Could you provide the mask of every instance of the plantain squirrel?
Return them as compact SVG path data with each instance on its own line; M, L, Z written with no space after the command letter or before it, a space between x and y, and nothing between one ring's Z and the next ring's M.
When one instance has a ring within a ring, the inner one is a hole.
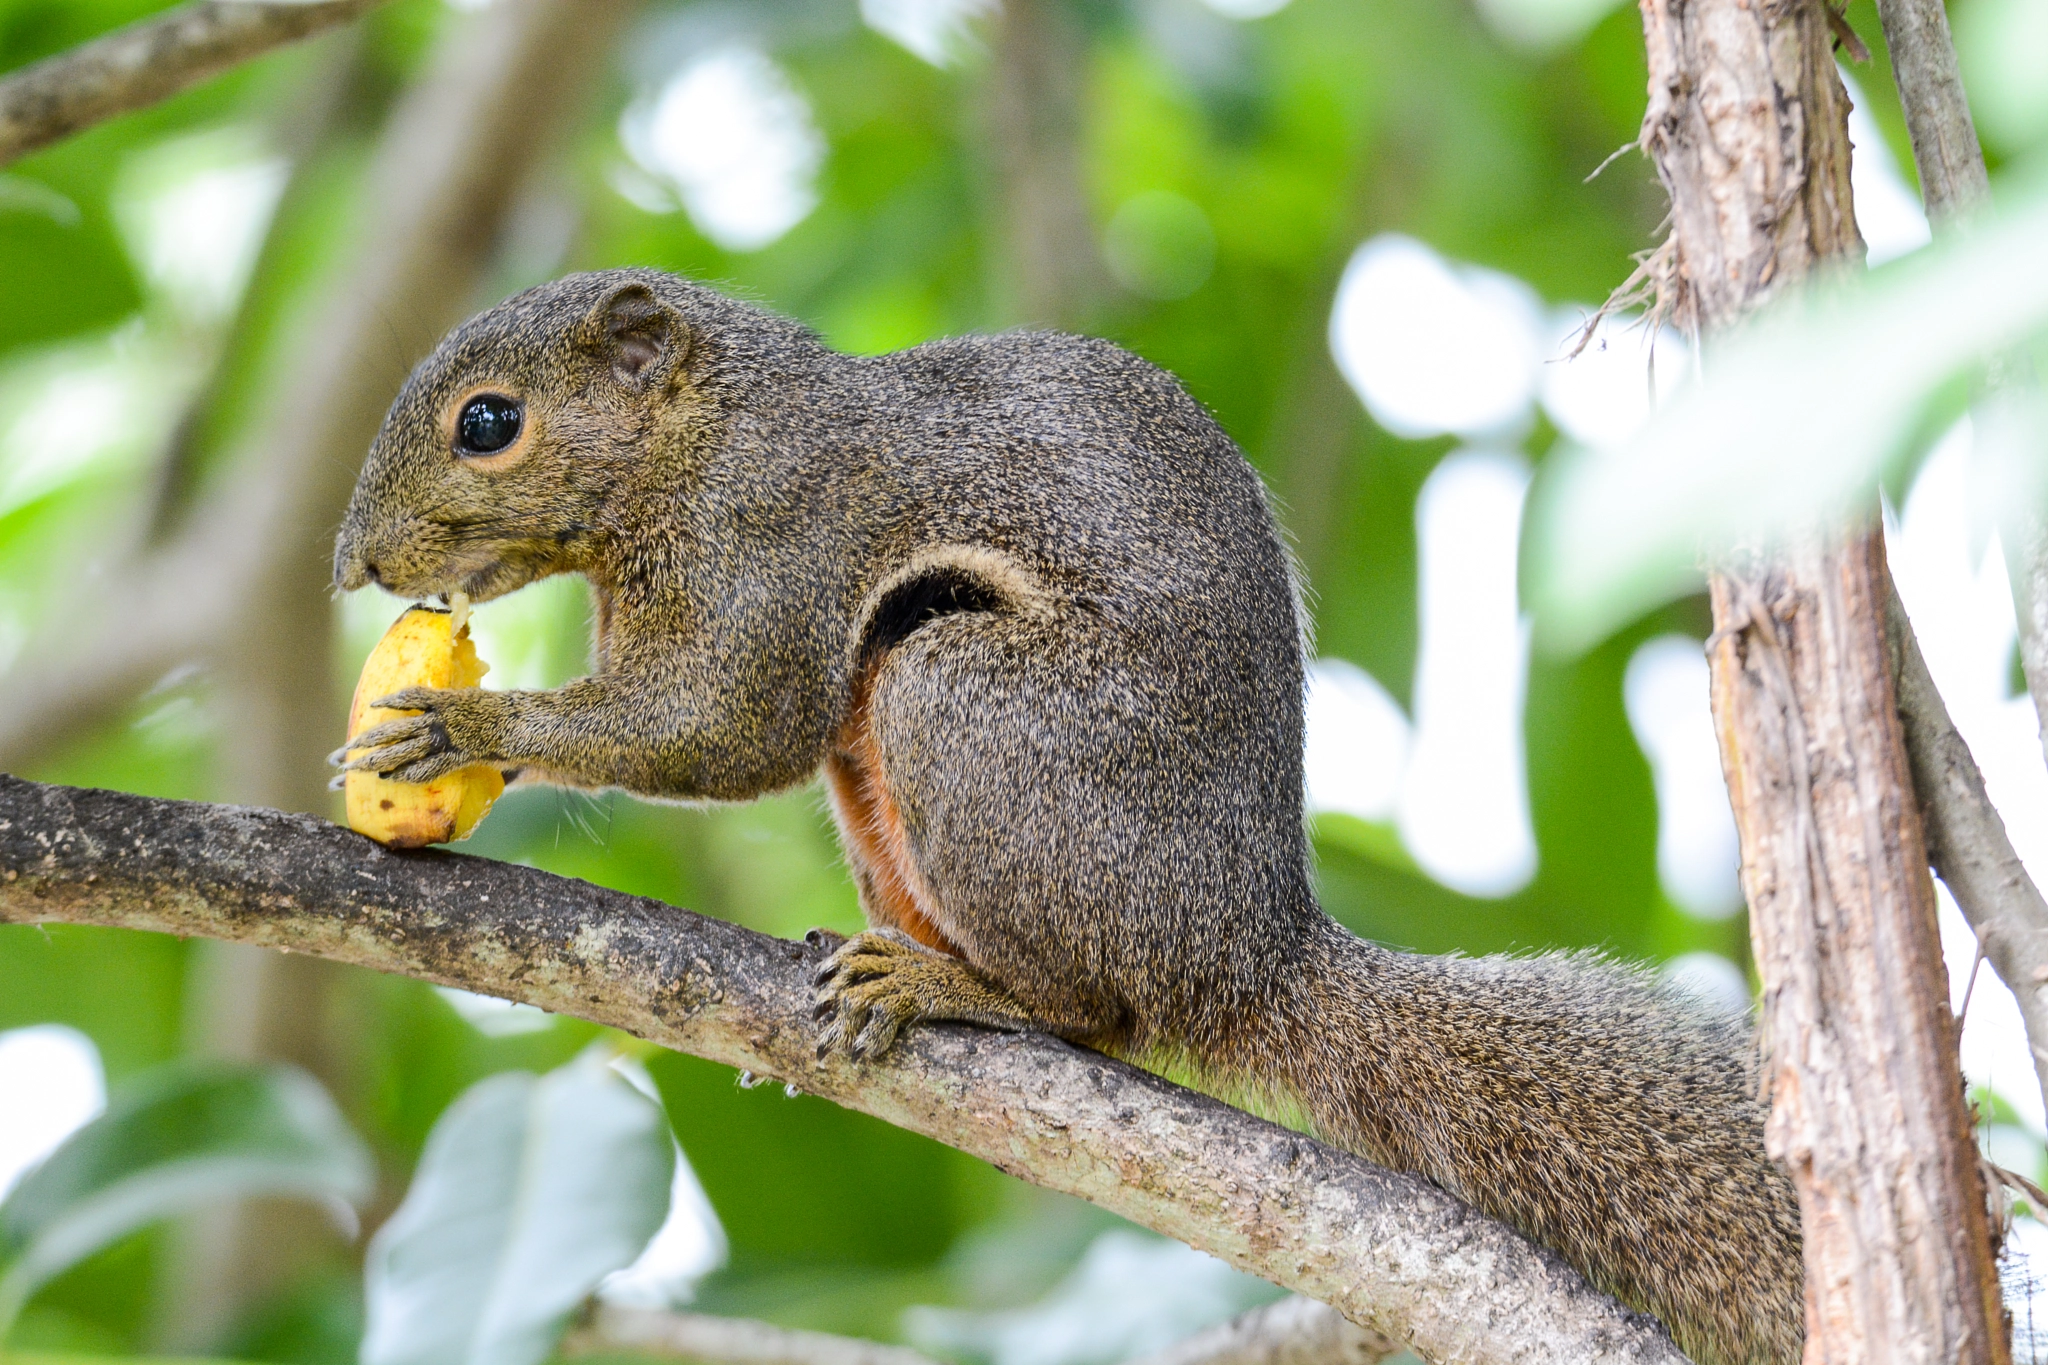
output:
M337 537L335 583L487 600L554 573L584 574L595 596L595 672L553 691L409 690L379 703L418 712L356 737L357 766L416 782L480 761L547 782L680 799L741 800L806 782L820 770L870 929L834 950L817 977L825 1047L873 1057L920 1018L1046 1031L1284 1115L1366 1158L1423 1176L1560 1253L1593 1283L1659 1318L1700 1365L1791 1365L1803 1338L1799 1214L1789 1182L1766 1156L1749 1026L1594 955L1444 958L1396 953L1352 936L1316 904L1303 819L1303 613L1260 480L1222 429L1167 373L1104 341L1034 332L941 341L880 358L839 355L799 324L654 270L577 274L523 293L460 325L413 371L374 441Z

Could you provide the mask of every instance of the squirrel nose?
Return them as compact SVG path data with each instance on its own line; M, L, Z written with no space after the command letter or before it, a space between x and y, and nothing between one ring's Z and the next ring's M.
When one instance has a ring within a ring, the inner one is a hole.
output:
M369 584L384 585L378 566L373 561L344 552L337 555L333 580L334 587L339 591L352 591Z

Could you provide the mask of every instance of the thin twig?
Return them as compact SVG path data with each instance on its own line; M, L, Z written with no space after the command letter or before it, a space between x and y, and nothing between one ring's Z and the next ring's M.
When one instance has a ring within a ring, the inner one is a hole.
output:
M2048 1211L2048 1193L2032 1180L1984 1157L1983 1164L1991 1182L2004 1185L2032 1202L2037 1212Z
M1966 1020L1977 979L1985 958L1985 945L1980 937L1977 941L1962 1000L1956 1010L1956 1019L1959 1026Z
M262 0L197 0L53 56L0 79L0 166L102 121L151 105L246 61L358 17L384 0L307 0L301 3L273 3Z
M1642 321L1653 339L1673 309L1675 296L1673 281L1675 274L1676 238L1668 234L1670 223L1668 217L1659 230L1668 232L1658 246L1635 255L1635 268L1583 324L1574 347L1563 359L1569 361L1576 358L1591 343L1602 321L1609 315L1646 301L1652 302L1651 310Z
M2029 507L2014 509L2001 543L2015 602L2020 657L2028 690L2034 705L2044 758L2048 758L2048 519Z
M1683 1358L1657 1325L1594 1290L1562 1261L1420 1178L1394 1173L1113 1060L1042 1035L995 1034L952 1024L916 1028L882 1061L819 1060L810 984L818 951L666 905L523 867L440 852L395 853L312 817L0 779L0 921L90 923L247 942L330 958L564 1012L799 1088L957 1147L1022 1178L1081 1197L1280 1285L1321 1300L1432 1360L1487 1365L1677 1365Z

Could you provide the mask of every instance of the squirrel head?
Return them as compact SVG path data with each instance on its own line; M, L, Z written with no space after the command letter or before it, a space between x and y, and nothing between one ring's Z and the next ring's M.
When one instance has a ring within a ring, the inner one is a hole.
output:
M717 440L724 402L700 328L685 316L690 298L711 292L651 270L614 270L573 276L526 291L460 325L411 373L374 440L337 536L333 582L344 591L375 583L400 596L420 598L462 591L480 602L555 573L587 570L651 488L674 483L688 459Z

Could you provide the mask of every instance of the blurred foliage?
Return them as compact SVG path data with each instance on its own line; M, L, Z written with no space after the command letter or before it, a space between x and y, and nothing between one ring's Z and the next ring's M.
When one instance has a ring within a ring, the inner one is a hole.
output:
M186 1064L160 1067L126 1086L106 1112L77 1130L0 1200L0 1341L5 1341L23 1305L43 1285L94 1253L171 1214L245 1197L286 1194L353 1205L367 1200L372 1182L369 1157L330 1099L310 1077L282 1066L265 1069Z
M674 1146L658 1108L607 1067L602 1056L590 1056L538 1078L516 1070L481 1080L450 1105L436 1124L405 1199L369 1245L365 1277L367 1324L361 1359L365 1365L535 1365L551 1355L569 1318L604 1277L633 1263L662 1223L675 1166Z
M1530 281L1550 305L1597 303L1651 241L1665 204L1648 165L1632 156L1584 177L1636 133L1645 92L1639 23L1624 5L1540 54L1501 38L1466 0L1295 0L1267 18L1239 23L1190 0L1071 0L1087 31L1086 186L1116 288L1087 325L1173 370L1243 445L1272 486L1309 576L1319 652L1355 661L1406 704L1417 654L1415 497L1450 440L1402 441L1374 425L1332 368L1325 339L1333 287L1357 244L1390 229ZM10 662L78 585L239 472L231 456L309 317L305 300L366 214L359 174L382 116L439 33L465 18L436 0L395 0L353 31L281 53L45 151L0 175L0 664ZM1011 321L996 313L983 48L936 68L864 25L852 0L655 0L644 12L572 145L537 174L477 305L565 270L640 263L692 274L805 319L841 348L874 353ZM646 1068L731 1244L728 1264L698 1286L700 1308L897 1339L912 1305L1014 1309L1057 1285L1113 1219L878 1121L772 1087L744 1089L726 1067L660 1054ZM1530 798L1541 858L1535 881L1505 900L1466 898L1422 876L1388 830L1340 815L1319 816L1314 839L1327 907L1359 932L1402 947L1473 952L1591 944L1649 958L1708 948L1742 958L1743 926L1688 918L1658 889L1652 781L1623 714L1621 675L1633 644L1663 631L1707 632L1697 600L1667 608L1574 662L1534 665L1525 706ZM805 789L742 808L700 810L537 790L510 794L466 848L649 895L782 935L860 923L818 791ZM768 52L803 96L826 149L813 211L762 250L728 251L652 194L620 144L619 118L694 54L739 39ZM325 1026L348 1035L348 1066L323 1079L381 1167L369 1230L392 1211L438 1118L471 1085L506 1070L546 1072L570 1062L600 1031L568 1019L504 1029L422 983L351 975ZM192 948L170 938L77 928L0 927L0 1029L59 1020L93 1038L113 1086L193 1048ZM150 269L132 228L149 159L225 129L287 174L243 292L211 310ZM29 776L189 798L218 796L224 724L205 670L183 669ZM93 1256L36 1297L14 1339L21 1348L130 1354L155 1347L168 1239L145 1231ZM478 610L493 685L547 686L584 667L588 607L579 584L548 584ZM218 1349L279 1364L352 1359L363 1316L357 1279L314 1269L252 1313ZM0 0L0 70L21 65L160 7L158 0ZM31 450L14 436L60 380L106 385L106 430ZM355 669L396 605L363 597L337 605L336 732ZM1887 72L1863 82L1900 160L1910 166ZM1959 32L1977 10L2017 0L1956 0ZM1868 6L1849 17L1880 50ZM390 357L394 391L412 357Z

